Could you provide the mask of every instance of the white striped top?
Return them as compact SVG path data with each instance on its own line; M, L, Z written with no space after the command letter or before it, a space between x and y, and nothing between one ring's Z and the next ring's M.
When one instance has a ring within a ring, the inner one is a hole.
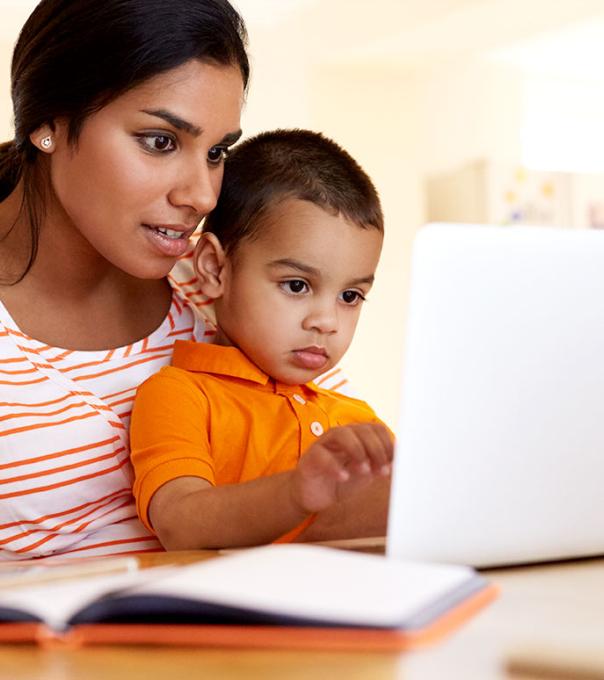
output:
M84 557L161 550L158 540L143 527L137 516L131 489L133 478L129 457L127 432L134 395L139 384L170 361L174 341L178 339L208 341L214 333L211 310L202 294L198 290L189 255L180 261L169 278L173 288L172 305L161 326L147 337L128 346L104 351L74 351L48 346L23 334L0 302L0 560L14 560L56 555L63 557ZM341 389L345 383L337 369L321 379L322 387Z

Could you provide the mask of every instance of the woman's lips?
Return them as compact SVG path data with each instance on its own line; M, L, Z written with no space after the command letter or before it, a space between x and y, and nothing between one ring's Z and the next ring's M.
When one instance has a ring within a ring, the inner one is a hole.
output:
M328 360L327 352L322 348L318 347L309 347L295 350L292 353L295 364L302 368L315 370L323 368Z
M193 230L180 225L157 225L143 224L146 235L157 251L164 256L178 258L185 254L189 247L189 238Z

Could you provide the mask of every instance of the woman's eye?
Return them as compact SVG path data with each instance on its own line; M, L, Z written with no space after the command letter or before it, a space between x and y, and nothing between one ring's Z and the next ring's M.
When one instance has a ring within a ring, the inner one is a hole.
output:
M341 293L341 298L345 304L350 305L356 305L365 300L366 299L362 293L358 291L354 290L346 290Z
M175 141L170 135L154 134L147 134L143 135L139 135L138 138L139 142L145 150L157 153L164 153L172 151L177 147Z
M219 164L225 160L228 151L226 147L216 146L210 149L207 156L210 163L215 165Z
M295 295L299 295L308 291L308 286L306 282L302 280L289 280L281 283L280 285L287 293Z

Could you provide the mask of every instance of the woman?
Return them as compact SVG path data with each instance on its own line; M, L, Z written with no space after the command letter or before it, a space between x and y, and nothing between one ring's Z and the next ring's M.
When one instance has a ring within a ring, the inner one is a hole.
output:
M191 233L216 203L222 179L222 163L228 149L240 137L240 113L249 75L244 22L226 0L42 0L23 28L14 52L12 69L15 139L0 149L0 559L12 560L52 555L83 557L162 549L138 519L132 495L127 431L132 400L139 384L170 360L175 339L207 339L214 330L200 312L204 306L187 255ZM301 539L308 540L383 532L388 488L371 488L366 497L322 514Z
M139 383L169 361L174 339L199 339L212 332L194 308L202 304L181 265L167 278L179 258L185 255L193 229L214 206L221 185L223 156L240 135L240 112L249 74L244 23L226 0L43 0L24 26L14 52L12 70L15 140L0 147L0 460L0 559L19 559L58 554L80 557L161 549L139 522L131 493L132 478L128 459L127 430L131 401Z

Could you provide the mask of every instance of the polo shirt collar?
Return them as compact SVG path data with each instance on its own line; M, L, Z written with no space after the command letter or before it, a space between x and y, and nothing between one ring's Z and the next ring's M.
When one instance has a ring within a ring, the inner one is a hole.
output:
M192 341L175 340L172 362L173 366L192 372L206 373L247 380L263 386L270 386L275 393L290 395L299 392L302 385L288 385L276 381L266 374L247 357L239 348ZM322 393L323 390L310 381L302 386L313 393Z
M247 380L260 384L265 385L272 379L248 359L246 355L237 348L197 342L177 340L174 345L172 365L189 371L215 374Z

